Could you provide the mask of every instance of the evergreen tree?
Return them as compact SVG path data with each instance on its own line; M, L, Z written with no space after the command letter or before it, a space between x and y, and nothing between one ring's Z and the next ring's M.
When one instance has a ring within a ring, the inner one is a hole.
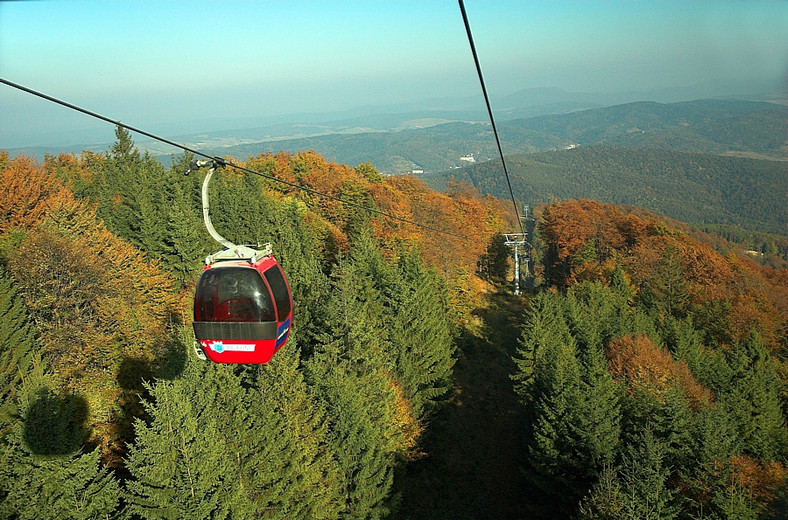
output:
M508 274L510 265L509 260L510 256L510 249L505 243L507 239L500 233L496 233L490 240L485 253L478 262L477 269L479 275L488 280L499 283L504 283Z
M318 352L310 359L307 367L311 384L316 388L316 393L323 401L330 421L329 436L340 475L342 504L339 518L354 519L358 518L373 519L383 518L390 512L391 502L390 492L393 481L394 455L401 444L401 436L395 426L395 396L389 379L382 368L374 369L337 356L337 351Z
M197 215L198 211L188 194L184 192L184 186L177 182L170 185L171 200L167 226L167 237L165 241L165 251L163 257L166 268L172 272L175 279L183 286L195 281L199 275L203 260L208 249L209 239Z
M525 316L522 337L514 359L517 369L512 378L515 383L515 389L520 397L528 407L533 401L536 367L541 361L546 352L553 348L555 343L565 342L569 341L569 332L562 318L563 314L559 297L553 293L543 292L529 301L529 306Z
M692 426L693 414L689 402L678 385L672 383L666 391L659 394L649 387L636 387L631 389L630 394L623 404L622 437L625 443L635 446L642 437L644 430L648 428L650 436L657 438L666 457L672 464L671 471L680 472L692 467L694 463L692 449L694 443Z
M376 368L394 369L394 357L390 347L387 311L390 307L390 303L375 286L376 278L390 275L380 273L388 268L380 257L380 253L374 250L370 243L362 241L361 246L356 248L351 259L341 261L332 274L330 294L325 306L321 320L322 331L316 338L322 345L321 349L335 351L336 355L355 364Z
M689 300L689 283L686 278L678 250L669 244L665 249L653 272L648 278L640 296L643 303L646 307L654 309L662 315L671 315L681 318L685 316L688 310Z
M557 510L563 515L571 515L596 479L603 465L611 461L618 434L617 406L614 401L611 408L602 407L600 402L586 402L589 389L604 387L602 376L595 362L591 371L585 371L578 359L577 344L562 316L563 310L559 296L543 293L535 298L529 312L517 361L519 370L514 378L520 382L516 389L526 403L529 425L527 431L528 459L527 478L539 491L533 503L534 512L541 515ZM583 377L592 374L594 379Z
M674 502L675 493L668 485L670 470L666 463L668 459L666 445L653 435L651 428L647 425L642 431L635 443L627 446L619 475L622 493L625 498L622 518L628 518L646 520L670 520L677 517L678 509Z
M600 474L600 478L594 486L591 491L582 501L579 509L578 520L619 520L626 518L624 512L624 497L621 483L616 472L610 465L606 465Z
M3 427L10 419L16 407L15 398L16 393L22 382L22 378L32 369L38 357L34 350L35 346L34 330L28 321L27 311L21 299L18 295L11 280L0 267L0 438Z
M145 519L177 518L214 519L249 517L253 509L240 477L242 467L250 453L239 453L233 449L254 433L254 419L246 407L246 393L232 372L232 366L189 363L181 378L170 382L160 381L150 389L155 402L148 404L147 409L151 419L149 425L139 419L135 426L137 438L127 457L127 466L132 478L126 482L125 499L129 513ZM237 423L250 422L241 430L228 428L226 422L229 417Z
M736 345L727 352L727 363L731 370L730 378L726 381L721 381L715 389L721 401L732 418L738 438L741 442L743 452L757 458L769 460L778 460L785 457L788 444L785 419L780 402L781 386L773 360L756 333L752 332L743 344Z
M396 369L416 416L420 416L425 406L446 394L451 386L451 378L454 361L452 356L454 349L445 300L445 288L436 272L425 269L416 249L402 254L397 267L397 282L392 285L392 342L396 358Z
M97 214L109 229L118 235L130 241L133 234L134 210L132 202L137 186L136 178L141 166L141 158L129 131L119 126L115 129L116 141L110 149L102 170L95 182L94 192L99 204L97 208Z
M314 354L307 362L310 386L315 387L315 395L321 399L328 415L331 444L344 482L342 489L343 505L340 516L344 518L382 518L390 509L389 495L393 478L394 454L404 448L405 442L396 417L397 396L392 378L395 366L385 328L384 299L373 285L376 277L386 275L374 271L374 265L384 269L384 264L378 263L370 248L361 247L350 261L343 261L334 272L330 297L324 309L324 331L318 336Z
M111 231L134 244L153 258L160 258L166 251L165 243L168 218L168 210L166 198L166 172L158 160L147 153L141 155L137 149L129 131L118 126L115 131L116 141L109 150L101 172L96 177L92 194L98 201L97 214Z
M231 441L238 444L237 451L253 454L242 470L242 477L248 484L248 495L253 502L255 514L262 517L277 518L326 519L336 518L342 505L340 492L343 481L333 455L335 447L330 443L327 420L324 412L308 387L299 368L298 348L290 348L277 354L268 364L252 369L250 379L251 386L247 401L254 431Z
M304 204L294 199L286 199L278 202L275 215L276 223L276 232L273 240L274 254L287 276L294 303L293 330L292 334L298 337L298 341L303 357L308 357L317 341L315 338L326 329L321 317L324 313L324 308L329 298L329 280L323 271L318 253L318 246L316 238L305 222L307 210Z
M128 457L127 466L132 477L126 484L126 500L130 512L143 518L250 518L255 517L316 519L335 518L342 504L340 497L343 481L333 457L324 413L308 389L298 368L297 349L282 351L268 365L251 367L190 363L180 378L170 382L159 382L150 390L155 402L148 405L150 424L137 421L137 440Z
M572 287L565 299L564 312L573 337L577 339L577 357L580 363L580 394L585 397L578 403L579 408L576 427L588 459L587 471L591 480L596 479L596 472L613 462L619 439L621 424L620 393L609 371L604 346L624 325L616 322L621 313L620 305L627 306L613 292L597 283L583 283ZM583 299L578 300L576 294Z

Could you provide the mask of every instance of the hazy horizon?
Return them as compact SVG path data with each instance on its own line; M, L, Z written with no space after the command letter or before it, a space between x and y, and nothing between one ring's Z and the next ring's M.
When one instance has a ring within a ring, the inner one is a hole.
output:
M97 2L65 0L34 2L0 2L0 76L142 129L173 128L167 124L204 120L269 119L288 114L342 112L361 107L410 103L437 98L475 98L479 110L484 103L456 1L284 2ZM466 7L494 110L501 99L523 89L551 87L570 92L650 92L677 87L693 89L706 84L708 96L760 94L759 89L784 89L788 56L783 32L788 23L788 3L775 1L661 2L485 2L468 0ZM64 136L102 127L103 123L0 84L0 149L27 146L44 136Z

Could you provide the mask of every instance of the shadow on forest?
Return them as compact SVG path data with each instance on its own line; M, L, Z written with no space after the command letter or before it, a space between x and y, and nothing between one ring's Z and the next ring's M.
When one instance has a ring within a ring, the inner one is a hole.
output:
M474 333L464 329L458 341L457 361L454 373L454 393L446 404L430 417L422 442L423 457L408 464L397 477L395 486L401 497L400 506L392 519L450 519L455 520L484 518L511 519L527 517L526 498L529 494L521 468L525 465L525 450L523 430L523 410L514 391L510 376L516 368L512 358L517 349L525 300L502 291L488 296L488 305L477 313L483 323L481 331Z
M24 420L23 441L33 454L50 456L72 454L86 447L94 449L91 439L92 430L88 424L89 412L88 402L84 397L71 393L60 394L43 387L36 394L27 410ZM150 394L144 383L151 381L156 377L163 379L174 379L184 371L188 354L180 341L172 340L165 346L161 355L152 362L135 358L122 358L116 377L121 390L118 402L119 406L113 417L113 436L115 440L108 447L111 452L122 455L127 444L133 441L135 419L145 417L143 402ZM110 464L121 464L110 455Z
M128 446L134 442L135 434L134 425L135 419L145 419L147 415L145 409L144 402L150 399L150 393L147 384L152 383L155 378L170 380L176 378L183 372L187 359L187 353L181 342L173 339L165 345L161 354L152 362L143 359L124 357L119 366L117 376L117 381L122 390L118 402L119 406L113 416L114 441L111 448L115 456L110 456L106 463L122 468L123 464L121 460L125 455Z
M32 453L39 455L65 455L74 453L81 449L89 437L91 432L86 423L88 416L88 405L85 399L80 396L69 394L58 395L48 389L41 389L37 393L35 398L29 407L24 420L23 441Z

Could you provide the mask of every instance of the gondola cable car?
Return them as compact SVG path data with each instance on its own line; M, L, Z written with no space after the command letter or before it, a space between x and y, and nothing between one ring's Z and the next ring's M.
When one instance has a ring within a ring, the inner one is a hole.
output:
M211 160L197 160L191 164L192 169L208 166L208 171L202 185L202 202L204 223L211 237L222 245L223 249L206 257L205 265L196 287L194 306L193 330L199 347L195 349L199 357L219 363L243 363L256 364L267 363L272 357L287 341L291 329L293 305L289 286L284 273L273 255L270 244L253 246L236 245L219 235L211 224L208 197L208 185L216 168L224 166L225 162L217 157Z

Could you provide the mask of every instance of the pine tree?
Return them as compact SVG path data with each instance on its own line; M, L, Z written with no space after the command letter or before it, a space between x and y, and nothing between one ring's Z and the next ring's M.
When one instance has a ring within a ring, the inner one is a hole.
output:
M329 419L329 437L340 475L342 504L339 518L362 518L377 519L385 517L390 511L390 494L393 481L394 453L401 447L401 434L396 431L394 418L396 397L384 370L364 366L350 360L339 358L334 351L316 352L307 365L310 382L324 403Z
M563 319L563 310L558 296L544 291L529 301L529 306L525 316L522 336L516 355L514 359L517 369L512 378L515 383L515 389L527 407L533 400L536 368L547 351L551 349L555 343L565 342L569 340L569 331Z
M603 469L597 482L594 486L591 491L582 501L579 509L578 520L619 520L626 518L624 514L624 497L621 483L615 470L610 465L606 465Z
M420 416L425 407L445 394L451 386L454 347L444 298L445 289L436 273L425 269L416 249L401 255L397 268L397 282L392 285L392 342L396 358L396 370L416 416Z
M671 315L681 318L685 316L688 310L689 300L689 283L686 278L678 250L674 247L669 245L664 251L652 274L648 277L647 282L641 293L641 300L647 307L655 310L662 315Z
M164 264L178 282L183 286L195 281L199 275L202 263L208 247L208 238L197 215L198 210L193 204L181 183L176 182L170 185L171 200L167 226L167 237L165 241L165 251L163 255Z
M218 519L249 517L253 509L240 477L244 458L252 455L235 453L233 448L254 432L253 418L246 407L246 393L232 373L232 367L224 365L200 365L190 362L181 378L170 382L160 381L150 389L155 402L148 404L147 411L151 418L149 425L138 419L135 426L137 438L127 457L127 467L132 477L126 483L124 496L129 514L149 519L170 518ZM228 428L226 422L228 416L236 423L251 422L242 430Z
M316 398L307 386L299 367L298 349L294 346L279 353L268 364L254 368L250 379L251 387L248 397L249 414L254 418L251 434L231 441L238 444L237 451L250 453L249 462L242 469L242 477L248 484L247 493L253 503L255 514L272 518L326 519L336 518L342 505L340 491L342 482L333 453L334 446L330 444L327 419Z
M605 344L624 326L615 322L620 310L621 298L600 284L584 282L573 286L565 297L564 312L573 337L577 340L577 355L581 370L580 393L585 397L579 403L578 419L576 425L577 431L582 439L581 443L588 457L586 469L590 480L595 480L596 474L604 465L612 463L619 440L621 416L620 404L621 394L610 373L605 355Z
M292 334L298 337L300 348L305 358L309 356L316 342L315 337L323 332L326 326L322 321L323 310L329 298L329 280L323 271L318 253L318 241L305 222L307 210L305 205L293 199L286 199L277 203L275 216L276 220L276 231L272 242L275 257L286 273L294 302L293 330Z
M627 446L619 476L621 483L622 494L625 498L622 518L635 518L645 520L670 520L677 517L678 509L674 502L675 492L667 485L671 469L665 464L668 459L666 445L655 436L648 424L634 443Z
M34 330L28 320L27 311L12 282L1 267L0 270L0 433L4 425L9 421L16 407L15 396L24 376L30 372L39 357L35 350Z
M541 515L555 509L563 515L571 514L588 491L596 477L596 471L611 459L608 447L596 446L602 448L596 452L591 437L597 434L616 436L613 417L610 423L597 414L593 420L602 420L606 424L596 432L596 426L580 415L599 412L594 405L584 403L586 396L582 393L592 381L583 381L583 370L577 355L577 346L564 319L560 296L543 293L535 298L529 311L517 360L518 370L514 379L519 382L516 389L526 404L528 425L526 435L528 454L527 480L539 491L532 504L534 512Z
M580 367L576 357L574 341L561 344L553 344L544 354L542 360L535 368L533 415L530 419L531 426L528 441L528 478L539 491L539 503L550 504L564 514L570 514L591 485L587 480L588 457L581 443L583 435L577 430L581 398Z
M773 360L756 333L752 332L743 344L735 345L727 354L727 363L731 370L730 379L721 383L717 388L719 398L732 418L744 453L760 459L773 460L785 458L788 443L785 418L780 403L780 385Z
M384 263L378 261L379 252L373 253L371 245L355 249L352 259L341 261L332 274L330 295L325 305L321 319L323 329L316 339L322 345L321 349L335 351L336 355L353 363L375 368L394 369L394 357L390 349L387 310L391 305L375 286L375 279L381 275L380 269L387 269Z
M344 482L342 488L343 505L340 516L344 518L381 518L389 511L389 495L393 479L394 454L406 447L403 432L397 428L396 412L397 396L393 379L394 362L385 330L384 299L374 286L374 279L382 274L374 271L375 255L365 255L362 247L350 261L343 261L334 272L329 300L326 304L323 317L325 329L317 338L313 356L307 362L308 381L323 403L328 416L331 444Z

